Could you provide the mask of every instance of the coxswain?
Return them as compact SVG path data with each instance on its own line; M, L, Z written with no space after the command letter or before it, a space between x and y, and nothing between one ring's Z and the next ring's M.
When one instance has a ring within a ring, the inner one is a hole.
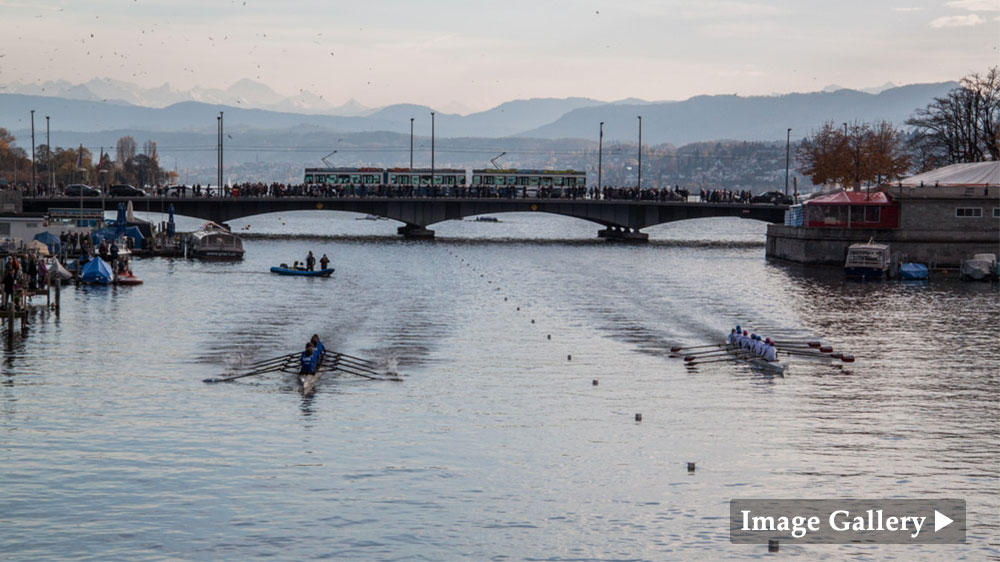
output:
M317 359L318 357L311 341L306 344L305 348L300 357L300 375L308 375L315 374L317 366Z
M320 265L323 270L327 269L330 262L329 258L324 253L323 255L320 259Z

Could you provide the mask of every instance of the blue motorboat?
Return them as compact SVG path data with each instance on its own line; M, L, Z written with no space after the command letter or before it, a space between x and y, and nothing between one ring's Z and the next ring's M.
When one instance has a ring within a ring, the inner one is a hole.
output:
M903 280L924 280L928 278L929 274L929 270L926 265L917 263L904 263L899 266L899 277Z
M294 276L321 277L330 277L334 271L334 268L329 268L311 271L305 269L291 268L283 264L282 266L276 267L271 267L270 271L279 275Z

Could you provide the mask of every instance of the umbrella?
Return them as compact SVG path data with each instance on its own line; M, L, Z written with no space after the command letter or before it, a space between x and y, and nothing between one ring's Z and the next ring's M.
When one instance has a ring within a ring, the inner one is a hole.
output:
M125 235L126 223L126 211L124 203L119 203L118 208L117 217L115 222L116 230L115 237L120 238Z
M167 233L168 237L173 237L175 233L174 208L172 204L169 204L168 210L169 216L167 226Z

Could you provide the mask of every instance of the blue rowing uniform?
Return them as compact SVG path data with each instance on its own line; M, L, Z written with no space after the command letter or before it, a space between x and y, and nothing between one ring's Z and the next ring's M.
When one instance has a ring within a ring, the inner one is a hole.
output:
M300 374L314 374L316 370L318 360L320 356L317 352L310 353L303 351L300 357Z

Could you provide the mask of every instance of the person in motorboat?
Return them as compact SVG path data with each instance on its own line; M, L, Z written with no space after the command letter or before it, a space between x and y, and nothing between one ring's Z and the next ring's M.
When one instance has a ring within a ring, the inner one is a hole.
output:
M329 258L324 253L323 255L320 259L320 265L323 270L327 269L330 262Z

